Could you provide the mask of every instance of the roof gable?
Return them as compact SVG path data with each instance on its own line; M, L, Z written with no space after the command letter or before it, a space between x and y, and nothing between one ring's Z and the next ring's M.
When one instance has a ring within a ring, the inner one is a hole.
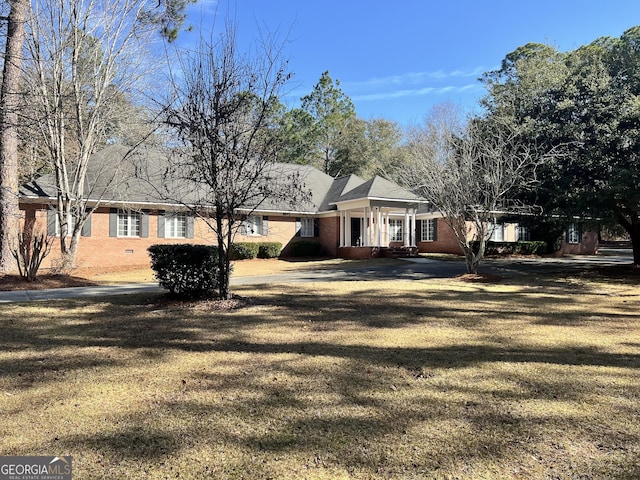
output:
M422 199L414 194L394 183L379 176L375 176L374 178L354 188L341 196L337 201L340 202L352 200L371 198L410 201L418 201Z

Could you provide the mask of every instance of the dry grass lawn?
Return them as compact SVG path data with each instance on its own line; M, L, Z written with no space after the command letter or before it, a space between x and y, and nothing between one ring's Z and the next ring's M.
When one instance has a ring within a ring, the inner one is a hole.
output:
M0 306L0 414L1 418L0 455L73 455L74 479L214 478L281 479L399 478L522 479L634 479L640 477L640 291L637 280L612 284L589 278L550 281L542 286L504 282L498 285L429 280L410 282L349 282L245 287L234 290L252 303L236 310L217 310L206 304L175 303L153 295Z
M35 282L28 282L20 278L17 274L5 275L0 274L0 291L7 290L28 290L58 288L93 285L111 285L118 284L155 282L154 272L148 267L133 265L133 266L114 268L77 268L68 275L53 274L44 270L40 271ZM398 262L398 260L388 259L354 260L332 259L293 260L289 259L255 259L232 262L232 273L234 277L241 277L276 274L304 270L323 270L339 268L347 266L355 267L362 264Z
M389 259L355 260L333 259L296 260L288 259L253 259L232 262L232 276L237 277L268 275L304 270L325 270L349 266L353 267L358 265L371 264L372 262L383 263L397 262L398 260ZM144 282L151 282L155 280L152 270L148 268L138 268L134 267L117 270L79 269L75 274L101 284L110 284Z

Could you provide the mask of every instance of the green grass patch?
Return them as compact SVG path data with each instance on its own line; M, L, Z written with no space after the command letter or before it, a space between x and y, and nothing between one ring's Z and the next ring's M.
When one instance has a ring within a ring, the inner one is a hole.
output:
M478 284L436 280L408 282L341 282L236 288L235 292L252 301L248 307L232 310L215 309L211 303L172 303L157 295L113 297L100 301L80 300L1 306L0 316L0 414L3 418L0 455L72 455L76 478L321 478L474 478L639 478L640 466L640 286L627 283L618 286L583 278L570 282L550 282L544 285Z

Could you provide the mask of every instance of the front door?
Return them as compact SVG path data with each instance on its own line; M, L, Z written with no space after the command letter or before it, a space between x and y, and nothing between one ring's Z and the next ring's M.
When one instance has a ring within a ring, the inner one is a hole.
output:
M357 218L351 218L351 241L350 246L361 246L361 219Z

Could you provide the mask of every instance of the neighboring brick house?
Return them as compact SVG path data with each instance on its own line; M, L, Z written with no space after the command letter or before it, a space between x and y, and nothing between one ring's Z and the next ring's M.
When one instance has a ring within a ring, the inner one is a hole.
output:
M304 205L285 209L265 202L257 209L237 212L246 217L235 238L235 242L280 242L283 246L283 255L287 256L291 243L302 240L320 241L324 255L348 258L365 258L384 254L387 249L397 247L423 252L461 253L458 243L443 218L430 210L427 201L379 176L367 181L355 175L333 178L310 166L284 164L280 167L298 173L311 195ZM100 190L99 206L91 215L83 230L78 250L77 265L81 267L112 267L149 264L147 247L160 243L216 243L215 236L202 218L194 217L184 207L159 199L152 188L130 175L126 181L115 187L110 186ZM49 235L57 235L56 190L53 175L46 175L20 188L20 208L23 212L25 229L47 229ZM124 147L113 145L97 153L92 166L110 172L110 158L123 155ZM138 160L161 161L156 150L142 150L137 154ZM55 267L59 261L58 248L54 246L53 253L45 259L44 268ZM100 182L100 171L89 171L93 187L90 191L95 192ZM92 208L97 202L90 192L87 197Z

